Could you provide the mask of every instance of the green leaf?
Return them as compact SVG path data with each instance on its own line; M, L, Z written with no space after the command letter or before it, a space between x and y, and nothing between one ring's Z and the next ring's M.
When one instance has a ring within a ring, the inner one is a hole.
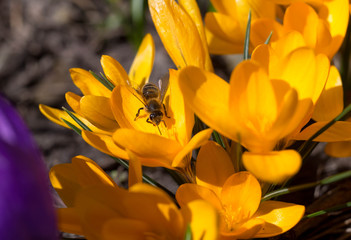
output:
M71 123L66 120L62 118L60 119L64 122L73 130L78 134L81 135L81 130Z
M250 9L248 17L248 21L246 31L244 46L244 52L243 56L244 60L250 59L249 58L249 53L250 37L251 20L251 11Z
M101 73L99 74L103 77L101 77L92 71L90 70L89 72L101 83L108 89L111 91L114 89L114 85Z
M226 149L226 148L223 141L221 136L217 131L213 130L212 135L213 139L220 145L225 149Z
M270 41L273 33L273 30L268 37L265 42L265 44L269 44Z
M91 132L92 130L87 126L79 119L70 111L64 107L62 107L63 110L68 113L71 118L83 129Z
M187 225L187 226L185 235L184 240L192 240L192 233L190 224Z
M299 185L291 187L285 188L280 189L269 193L264 196L261 200L261 202L272 199L272 198L291 193L310 188L315 187L319 185L325 185L337 182L347 178L351 177L351 170L333 175L318 181Z
M346 202L346 203L335 206L334 207L323 210L318 211L304 216L303 219L306 218L311 218L326 214L327 213L338 211L343 209L351 207L351 202Z

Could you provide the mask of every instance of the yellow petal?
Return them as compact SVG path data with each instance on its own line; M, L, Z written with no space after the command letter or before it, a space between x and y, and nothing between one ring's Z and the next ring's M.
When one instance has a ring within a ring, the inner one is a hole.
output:
M80 89L84 96L85 95L92 95L109 97L111 95L111 91L108 89L101 83L90 73L87 71L83 69L77 68L74 68L70 69L70 74L73 81L76 86Z
M205 32L208 43L209 52L212 54L230 54L241 53L243 50L243 46L242 42L233 42L230 40L226 39L222 39L213 34L207 27L205 30Z
M208 188L214 191L219 196L226 179L230 177L235 171L232 162L227 152L219 145L213 141L209 141L204 145L201 148L198 154L196 165L196 182L200 185Z
M231 17L230 16L215 12L210 12L206 14L205 20L206 28L214 35L218 38L232 43L233 44L237 44L241 46L241 50L243 51L243 47L245 35L245 33L241 28L240 23Z
M321 142L330 142L347 141L351 140L351 122L343 121L337 121L329 128L316 138L312 141ZM328 123L327 121L322 121L313 124L307 127L300 133L294 136L293 139L298 140L306 140L308 139L314 134Z
M135 184L129 190L129 194L122 199L122 203L120 207L124 207L125 215L131 218L136 219L147 222L153 228L155 232L168 232L175 239L182 239L185 230L184 226L185 227L182 216L179 210L170 197L165 193L159 189L155 187L151 186L147 184Z
M344 106L343 101L343 90L341 78L339 72L335 66L331 66L327 82L324 89L319 98L314 109L313 115L313 119L317 121L329 121L333 119L339 115L342 111Z
M220 200L217 194L210 189L200 185L187 183L186 184L182 184L177 190L176 194L176 198L178 203L181 207L185 206L191 202L200 199L207 201L219 211L222 210L222 205Z
M61 120L63 119L67 121L82 131L82 127L71 118L66 111L53 108L50 107L42 104L41 105L40 103L39 108L42 114L48 118L51 121L57 124L67 128L71 129L66 123ZM106 134L106 131L103 130L98 128L91 123L86 119L78 114L75 114L75 116L94 132L98 133L102 133Z
M230 82L230 96L229 105L231 112L236 113L236 119L241 120L243 126L249 130L242 128L240 133L243 144L250 150L254 151L258 148L262 148L262 146L256 146L260 141L259 145L267 145L265 149L269 150L274 147L276 139L270 139L269 132L277 117L278 107L276 97L272 83L268 78L267 73L264 68L261 67L253 61L244 61L237 66L232 74Z
M205 58L205 70L213 72L213 68L207 45L207 44L204 27L203 24L203 20L198 6L196 1L194 0L181 0L179 1L178 1L180 5L188 14L192 19L196 26L201 39L202 45L204 50Z
M142 183L142 170L140 161L137 156L127 149L126 150L126 151L129 157L129 161L128 182L129 188L138 183Z
M261 219L263 219L266 223L264 227L255 237L259 238L263 238L275 236L283 233L289 230L297 224L302 218L305 211L305 206L288 203L275 201L266 201L262 202L254 217Z
M79 113L80 113L80 101L82 97L72 92L66 92L65 97L67 102L74 112Z
M329 28L333 39L331 43L330 42L329 58L333 57L340 47L344 39L348 24L349 16L349 11L348 7L349 3L348 0L335 0L331 1L324 1L322 5L318 6L319 14L320 18L321 18L328 22Z
M306 42L307 46L314 48L317 43L317 28L319 20L318 16L314 9L308 5L302 2L295 2L289 6L285 13L284 18L284 27L290 30L295 30L300 32L303 36Z
M351 156L351 141L343 141L339 142L331 142L327 144L326 143L325 152L326 154L333 157L347 157Z
M299 95L299 99L312 98L315 92L316 82L315 78L316 74L316 58L314 53L312 49L303 48L299 48L288 55L285 59L281 60L277 66L273 70L273 67L270 68L270 79L282 79L288 82L291 86L297 90Z
M53 108L50 107L42 104L40 104L39 107L41 113L51 121L57 124L70 129L70 127L60 119L62 118L66 120L74 125L79 128L80 128L78 124L76 124L74 120L70 120L71 118L65 111Z
M104 223L103 225L101 238L104 240L121 239L125 240L129 240L144 239L145 235L146 235L152 231L152 230L148 223L146 222L141 221L132 219L124 218L112 218Z
M182 68L186 66L197 66L203 69L205 68L205 54L200 36L196 26L189 15L173 0L157 1L153 0L149 0L149 7L151 15L157 31L168 53L177 67L178 68Z
M172 118L170 119L165 118L168 129L168 131L183 147L190 141L192 134L192 130L194 126L194 114L190 107L185 101L177 80L180 71L171 70L170 68L169 75L170 75L169 80L169 98L167 94L164 100L165 105L167 110L167 114Z
M87 239L101 239L102 230L104 225L108 220L119 217L123 217L123 210L121 204L123 197L128 193L126 190L113 188L108 186L95 186L91 187L87 187L81 190L77 195L75 200L75 204L81 216L84 235Z
M240 225L239 228L231 231L225 230L227 231L221 231L221 239L225 240L238 239L250 239L254 238L259 231L263 228L264 228L265 224L264 220L259 219L255 218L252 218Z
M124 159L128 159L128 156L126 152L115 144L111 136L112 135L101 134L83 130L82 133L82 137L87 143L100 151L112 156L118 157Z
M111 110L109 98L98 96L87 95L81 98L80 103L80 112L86 119L99 128L106 131L114 131L119 126L115 120Z
M231 0L212 0L211 2L216 10L219 12L223 13L227 15L230 15L235 16L237 12L237 6L235 2Z
M211 135L213 130L211 129L206 129L204 130L199 132L195 135L193 137L189 142L188 144L183 147L183 149L178 152L173 161L172 166L176 168L177 167L182 168L186 167L187 163L182 160L187 156L185 155L191 154L192 150L196 149L203 145L207 142Z
M138 156L145 158L156 159L160 159L156 161L158 162L161 160L164 164L164 165L169 167L177 153L182 149L178 142L163 137L155 134L146 133L142 132L132 129L117 129L113 135L113 139L115 143L123 148L128 149L134 153ZM145 164L142 162L143 166Z
M288 179L297 173L300 168L301 164L301 156L294 150L284 150L282 151L275 151L264 153L258 154L260 153L245 152L243 155L243 162L246 169L256 176L260 180L272 183L278 184Z
M213 73L207 72L195 67L188 67L180 71L179 79L178 79L180 87L184 95L185 100L204 123L217 131L221 134L232 139L236 139L238 131L232 114L229 110L228 104L229 102L229 84Z
M154 60L155 50L154 42L152 37L150 34L146 34L140 46L129 71L129 78L131 82L136 84L139 86L143 86L148 80L152 70Z
M250 36L250 40L253 45L257 46L264 43L272 32L271 40L270 38L270 43L276 41L286 34L286 31L282 25L276 21L272 19L265 18L261 18L254 21L251 26Z
M92 160L83 156L77 156L72 159L72 164L60 164L53 167L50 171L50 180L52 184L55 189L67 206L72 206L76 195L78 191L82 188L87 186L104 185L115 187L118 187L113 180Z
M210 204L205 201L200 200L196 200L191 202L185 206L181 207L181 212L184 218L186 223L190 223L192 234L192 240L210 240L217 239L218 235L218 229L219 215L215 208Z
M221 194L221 200L226 217L229 228L234 228L239 224L250 219L253 214L255 213L259 206L261 197L261 188L259 183L253 175L248 172L238 172L229 177L224 184Z
M60 208L55 212L57 212L58 224L58 229L63 232L81 235L85 234L84 233L82 229L80 218L79 214L75 208Z
M128 80L128 76L126 72L123 67L122 67L118 61L111 57L104 54L101 58L101 64L104 72L107 78L114 86L126 84Z

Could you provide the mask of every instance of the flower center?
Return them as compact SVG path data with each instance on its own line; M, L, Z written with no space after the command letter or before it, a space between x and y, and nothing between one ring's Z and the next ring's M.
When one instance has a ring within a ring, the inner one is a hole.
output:
M246 221L250 218L249 214L250 213L246 211L240 206L234 209L232 205L225 205L227 206L223 206L223 215L226 228L226 230L231 232L236 230Z

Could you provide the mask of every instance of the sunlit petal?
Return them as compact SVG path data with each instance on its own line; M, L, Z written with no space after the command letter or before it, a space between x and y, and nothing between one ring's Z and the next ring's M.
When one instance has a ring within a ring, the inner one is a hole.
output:
M254 217L265 220L266 223L264 227L255 237L259 238L263 238L275 236L283 233L289 230L297 224L302 218L305 211L305 206L288 203L275 201L266 201L261 203L259 208L255 214Z
M157 31L168 53L177 67L182 68L186 66L197 66L205 69L205 55L200 37L196 26L189 15L173 0L157 1L153 0L149 0L149 7L151 15Z
M343 90L341 78L339 72L335 66L331 66L330 69L328 79L324 89L318 100L314 109L313 115L313 119L317 121L329 121L333 119L342 112L344 106L343 101Z
M212 190L219 196L226 179L234 173L234 168L231 159L226 151L219 145L212 141L208 142L202 146L198 154L196 165L196 181L198 185L204 186Z
M88 96L83 96L80 101L80 113L89 121L93 124L101 129L108 131L112 131L116 129L118 126L117 122L115 120L111 110L109 98L104 97L100 96L86 95Z
M172 166L175 167L185 167L184 163L185 165L186 163L182 161L184 159L186 155L191 154L191 151L198 148L206 143L210 137L213 130L211 129L207 129L199 132L191 138L191 140L186 144L182 150L178 152L173 161Z
M113 58L107 55L103 55L101 58L101 65L105 74L107 78L114 86L126 84L128 80L128 76L126 72L119 62Z
M142 42L139 47L137 54L135 57L131 67L129 71L129 78L133 85L134 84L135 84L139 86L143 86L148 80L152 70L154 60L155 50L154 42L152 37L150 34L146 34Z
M85 141L90 145L99 150L102 152L106 153L106 154L125 159L129 158L128 157L128 156L124 149L121 148L116 145L113 140L111 135L101 134L88 131L82 131L82 136Z
M155 134L146 133L142 132L132 129L117 129L113 135L113 139L117 145L123 148L130 150L138 156L145 158L152 158L162 160L164 164L169 166L178 152L182 149L181 145L177 142L163 137Z
M253 174L259 179L267 182L279 184L288 179L298 172L300 168L302 160L300 155L294 150L283 150L281 151L276 151L265 153L259 153L245 152L243 155L243 161L245 168Z
M80 89L84 96L85 95L92 95L109 97L111 93L112 92L108 89L93 76L92 74L85 70L80 68L71 68L70 70L70 74L74 84Z
M221 239L225 240L238 239L249 239L254 238L259 231L265 226L265 221L261 219L253 218L245 222L236 229L234 229L231 231L225 230L227 231L221 231Z
M234 227L250 219L257 209L260 203L261 195L261 188L259 183L253 175L248 172L238 172L227 179L223 186L221 194L221 200L223 207L226 216L228 216L227 222L228 226Z
M180 71L179 80L179 85L187 102L190 106L203 122L220 133L232 139L236 139L238 131L232 114L229 110L228 104L229 100L229 84L213 73L207 72L195 67L188 67Z
M329 128L316 138L312 141L323 142L330 142L347 141L351 140L351 122L341 121L337 121ZM298 140L306 140L308 139L314 134L328 123L327 121L323 121L312 124L304 129L302 132L294 136L293 139Z
M182 184L178 189L176 193L176 197L177 201L181 207L186 205L195 200L201 199L205 200L213 205L216 209L220 210L222 209L222 205L218 196L216 193L209 189L200 185L185 183L187 184Z
M192 240L210 240L217 239L218 233L219 214L213 206L205 201L197 200L189 203L181 208L181 212L185 220L185 222L189 222L191 227L192 235Z

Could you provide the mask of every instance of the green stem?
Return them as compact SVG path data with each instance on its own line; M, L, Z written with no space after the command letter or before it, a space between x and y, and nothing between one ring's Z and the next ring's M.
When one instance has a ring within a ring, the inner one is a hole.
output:
M337 211L342 210L342 209L351 207L351 202L346 202L346 203L335 206L327 209L318 211L304 216L303 219L316 217L328 213Z
M299 185L291 187L280 189L269 193L264 196L261 200L261 202L269 200L275 197L276 197L290 193L296 192L302 190L303 190L314 187L318 185L326 185L332 183L351 177L351 170L349 170L323 179L318 181Z

